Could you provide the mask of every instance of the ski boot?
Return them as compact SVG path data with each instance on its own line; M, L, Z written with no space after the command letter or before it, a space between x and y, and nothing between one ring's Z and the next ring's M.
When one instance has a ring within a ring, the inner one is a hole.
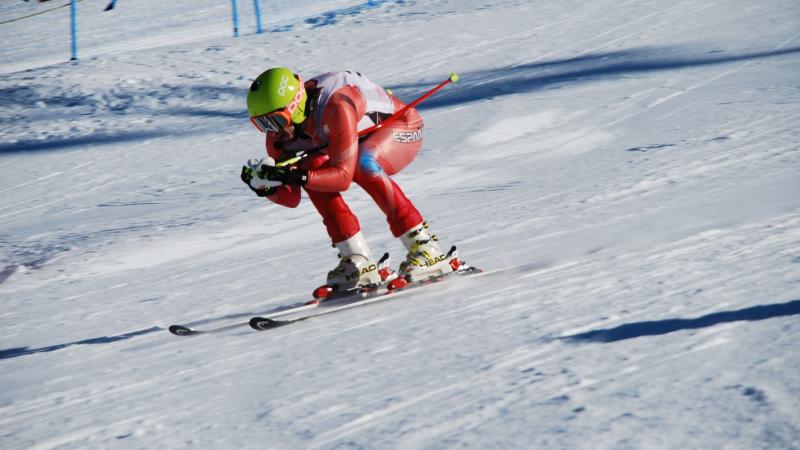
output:
M400 266L398 278L389 285L391 289L405 288L408 284L421 282L442 277L456 270L461 263L454 248L446 255L438 245L436 236L429 233L427 221L404 233L400 238L408 252L406 259Z
M362 233L358 232L355 236L333 245L338 249L340 261L336 268L330 271L327 276L326 284L316 289L313 294L315 299L320 300L329 298L334 294L338 294L368 292L376 289L397 276L389 267L389 255L385 253L378 263L374 261Z

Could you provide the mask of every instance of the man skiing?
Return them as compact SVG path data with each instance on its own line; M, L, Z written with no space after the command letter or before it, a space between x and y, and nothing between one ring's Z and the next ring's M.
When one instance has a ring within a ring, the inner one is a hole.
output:
M246 99L251 122L266 135L267 158L249 160L242 169L241 179L259 196L290 208L297 207L303 188L319 213L340 259L339 265L327 274L327 284L338 290L375 286L382 282L378 267L361 232L359 222L340 194L354 182L366 191L385 214L391 231L395 237L399 237L409 252L397 275L413 282L447 274L453 270L421 215L391 177L412 162L421 148L423 120L413 107L393 122L359 140L359 132L380 123L405 106L401 101L367 78L356 72L332 72L319 75L305 82L288 68L276 67L261 73L252 84ZM276 165L276 160L321 147L319 151L293 165Z

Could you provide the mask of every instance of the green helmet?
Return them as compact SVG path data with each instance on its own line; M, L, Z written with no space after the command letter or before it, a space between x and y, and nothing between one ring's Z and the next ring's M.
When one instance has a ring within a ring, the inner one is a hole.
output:
M306 119L305 110L307 95L302 80L295 76L293 72L287 68L277 67L268 70L259 75L252 84L248 93L247 100L248 113L251 117L259 116L286 108L293 122L297 124L301 123Z

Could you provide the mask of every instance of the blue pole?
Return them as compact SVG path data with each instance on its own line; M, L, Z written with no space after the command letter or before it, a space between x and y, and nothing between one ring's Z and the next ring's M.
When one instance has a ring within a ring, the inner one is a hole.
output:
M261 34L263 31L262 27L262 23L260 9L259 0L253 0L254 2L254 10L256 18L257 34Z
M77 10L76 6L77 0L71 0L70 6L71 20L71 60L78 60L77 51Z
M232 0L233 17L234 37L239 37L238 15L237 4L237 0Z

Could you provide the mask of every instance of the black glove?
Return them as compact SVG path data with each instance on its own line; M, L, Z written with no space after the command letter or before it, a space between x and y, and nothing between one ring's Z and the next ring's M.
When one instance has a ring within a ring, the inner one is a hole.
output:
M261 189L257 189L253 187L250 183L254 175L252 169L247 166L242 166L241 179L256 195L260 197L264 197L275 194L277 190L277 187L269 187Z
M263 179L267 179L273 181L277 181L289 186L305 186L308 180L308 171L291 167L279 167L267 165L262 165L259 170L258 177Z

